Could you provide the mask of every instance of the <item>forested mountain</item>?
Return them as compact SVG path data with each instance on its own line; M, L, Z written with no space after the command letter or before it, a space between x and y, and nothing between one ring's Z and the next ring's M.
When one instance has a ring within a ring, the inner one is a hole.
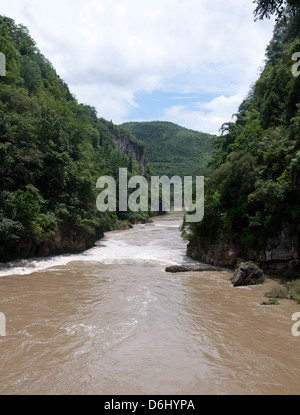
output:
M144 145L140 143L127 131L98 117L94 108L77 102L66 84L58 75L48 60L41 54L24 26L15 24L13 20L6 17L0 17L0 51L6 56L6 76L0 76L0 260L5 261L13 258L69 252L81 250L91 246L104 230L112 229L119 219L128 219L130 214L99 213L96 208L96 181L102 175L109 175L118 178L119 167L127 167L131 175L143 173L148 174Z
M171 177L176 175L183 176L200 174L206 165L207 157L212 153L212 144L214 136L185 128L170 122L152 121L154 122L131 122L121 125L125 128L146 145L147 158L154 173L161 176L166 175Z
M191 256L207 262L229 265L234 265L238 258L255 260L268 268L282 272L299 273L300 186L300 85L299 66L295 61L295 53L300 52L300 20L299 1L261 1L257 2L256 17L263 18L275 13L277 17L277 22L272 40L267 48L265 66L258 80L252 87L247 98L241 104L235 121L223 125L221 136L216 138L214 143L215 149L206 173L206 186L205 217L203 222L191 225L188 236L190 240L189 251Z

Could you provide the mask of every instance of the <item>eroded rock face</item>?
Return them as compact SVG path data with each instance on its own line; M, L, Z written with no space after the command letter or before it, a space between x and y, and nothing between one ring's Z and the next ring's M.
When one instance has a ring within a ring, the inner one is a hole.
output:
M201 242L190 242L187 249L187 255L193 259L198 261L216 266L234 268L239 258L243 258L246 261L252 261L258 264L266 273L277 274L277 275L292 274L295 276L300 276L300 241L298 235L290 227L286 227L269 239L265 247L259 248L245 248L231 241L218 240L209 245Z
M233 242L229 241L217 241L209 246L199 243L199 244L191 242L188 244L187 251L187 255L193 259L199 261L203 263L210 264L214 266L219 266L233 268L238 258L242 258L242 253L240 247L236 246Z
M102 229L95 229L95 235L88 238L83 235L68 228L64 228L61 226L56 225L54 231L54 235L46 241L40 243L36 241L28 240L30 241L23 241L15 245L13 252L11 248L9 248L0 255L0 261L5 263L9 261L24 260L35 257L46 257L54 255L71 254L82 252L94 246L95 241L101 239L104 235Z
M144 175L145 171L145 162L146 164L145 156L144 152L140 152L136 145L131 141L129 135L124 134L122 137L118 137L114 135L112 136L112 140L113 142L120 152L122 154L131 158L132 159L137 161L139 165L140 170L140 174Z
M261 284L265 281L266 277L263 272L256 264L248 262L243 262L245 263L241 263L235 272L233 278L232 283L235 287Z
M197 272L216 271L221 272L222 270L221 268L215 267L204 266L192 265L175 265L166 268L166 272L172 273L191 272Z

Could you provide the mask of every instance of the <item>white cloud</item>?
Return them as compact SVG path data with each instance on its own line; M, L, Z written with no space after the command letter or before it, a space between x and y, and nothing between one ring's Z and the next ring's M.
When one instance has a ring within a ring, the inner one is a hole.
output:
M250 0L184 0L153 0L149 1L127 0L84 0L1 0L2 13L27 26L41 51L51 62L76 95L79 101L87 103L96 107L100 115L117 122L127 118L131 111L137 104L135 97L138 92L158 90L164 91L169 90L179 93L214 91L215 96L226 95L231 103L233 97L243 93L257 77L257 68L263 64L265 48L271 37L273 22L268 21L253 23L253 13L254 6ZM215 117L210 120L211 127L216 129L218 120L223 120L224 114L222 106L215 107L212 111ZM174 107L164 113L183 116L186 110Z
M242 94L238 94L230 97L220 96L215 98L209 102L197 102L192 109L186 106L180 105L173 106L164 110L162 119L167 119L172 122L176 122L185 127L195 130L204 131L213 134L219 134L219 130L222 125L223 124L231 120L233 114L237 112L239 106L244 98Z
M124 114L127 114L129 110L139 105L135 102L133 93L129 90L119 88L110 84L90 84L88 90L85 84L81 84L73 86L72 90L77 99L81 96L85 98L78 101L82 103L90 105L97 96L97 103L98 115L108 120L112 120L112 113L113 115L113 121L117 124L122 123Z

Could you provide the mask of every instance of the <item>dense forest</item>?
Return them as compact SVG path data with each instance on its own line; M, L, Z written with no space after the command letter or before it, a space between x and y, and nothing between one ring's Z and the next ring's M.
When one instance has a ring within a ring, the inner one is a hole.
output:
M182 227L184 234L189 240L189 252L192 257L208 262L230 265L234 265L240 258L287 264L291 271L299 274L300 189L300 77L294 57L300 50L300 0L257 0L255 14L256 19L263 19L275 15L277 20L272 41L267 48L265 65L260 76L241 105L234 121L224 124L218 137L189 130L167 122L126 123L120 127L99 117L93 107L80 104L49 62L40 52L24 26L15 24L12 19L0 16L0 51L6 56L6 75L0 77L0 262L15 258L71 252L86 249L107 230L128 225L129 221L146 220L150 217L146 213L116 212L101 213L96 209L97 179L103 175L113 176L117 181L120 167L128 168L129 175L144 174L149 178L151 171L158 175L204 175L206 179L205 192L205 216L202 222Z
M78 103L66 84L57 74L50 62L40 53L25 27L6 17L0 17L0 51L6 56L6 76L0 76L0 261L5 261L13 258L53 254L81 250L91 246L104 231L115 228L120 222L131 219L130 213L99 213L96 208L96 199L97 195L96 182L101 175L109 175L117 179L120 167L128 168L129 176L149 172L145 158L145 146L139 142L127 131L97 116L96 110L92 107ZM142 214L140 219L147 220L147 214Z
M213 149L212 144L214 136L185 128L170 122L152 121L154 122L131 122L121 125L132 133L137 139L145 144L149 164L155 174L161 176L166 175L170 177L178 175L182 177L192 175L192 176L199 175L201 171L204 171L208 158L211 154Z
M296 72L294 54L300 51L300 12L299 1L275 1L261 0L256 2L255 17L262 19L275 15L277 21L272 39L267 48L265 65L258 80L252 86L246 99L242 102L233 122L229 122L222 126L222 134L214 140L214 151L206 171L205 216L201 223L193 224L185 230L190 241L189 250L194 258L233 265L238 258L257 260L263 262L282 262L280 270L289 268L291 272L299 273L300 186L300 76ZM230 256L225 250L233 250Z

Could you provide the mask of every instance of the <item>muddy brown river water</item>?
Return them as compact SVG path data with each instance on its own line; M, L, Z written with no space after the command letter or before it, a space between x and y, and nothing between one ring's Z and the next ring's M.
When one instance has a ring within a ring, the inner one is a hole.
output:
M131 230L111 232L92 249L82 254L35 260L22 268L17 266L0 271L0 311L6 315L6 337L0 337L0 395L77 394L119 394L170 394L192 395L213 394L283 394L300 394L300 338L292 335L292 315L300 310L300 306L290 300L281 300L279 306L262 306L264 293L277 283L271 279L261 286L234 289L229 280L232 274L228 271L195 273L169 274L165 272L165 266L192 262L186 255L186 241L181 239L179 229L181 218L178 213L155 219L152 224L138 225Z

